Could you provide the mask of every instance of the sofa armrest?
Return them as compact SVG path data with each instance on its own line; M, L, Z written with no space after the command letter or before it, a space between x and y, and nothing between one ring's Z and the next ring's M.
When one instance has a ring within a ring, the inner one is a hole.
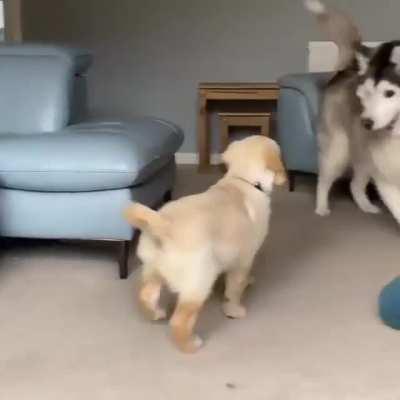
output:
M322 92L324 87L330 78L332 74L320 73L316 74L304 74L288 75L283 77L278 81L281 89L278 104L278 137L282 150L284 160L288 170L315 173L318 171L318 150L316 137L317 123Z
M304 96L307 102L312 118L317 118L319 111L319 107L321 100L321 95L325 86L332 77L332 73L306 73L304 74L297 74L287 75L278 80L279 84L282 89L291 89L296 91Z

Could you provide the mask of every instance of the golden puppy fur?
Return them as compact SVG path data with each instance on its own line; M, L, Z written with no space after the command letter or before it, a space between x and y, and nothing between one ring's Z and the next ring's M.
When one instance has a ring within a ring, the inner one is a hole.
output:
M127 220L142 231L138 247L138 255L143 264L143 280L139 298L144 308L153 320L165 318L167 313L159 305L160 292L163 284L178 295L178 301L170 323L174 340L179 348L185 352L195 352L201 344L201 339L192 333L200 310L209 296L215 282L220 274L225 274L225 299L222 310L230 318L245 318L246 310L241 303L242 294L249 282L249 276L254 257L262 244L267 234L270 214L270 195L274 184L283 185L286 180L285 171L280 158L280 149L274 140L261 136L252 136L246 139L232 143L222 156L228 170L225 176L204 193L185 197L167 204L157 212L139 204L133 204L124 212Z

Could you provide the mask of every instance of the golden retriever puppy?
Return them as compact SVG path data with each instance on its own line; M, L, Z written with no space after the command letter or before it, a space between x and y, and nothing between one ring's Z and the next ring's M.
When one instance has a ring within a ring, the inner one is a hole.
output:
M153 320L166 318L166 312L159 304L160 291L163 285L178 295L177 305L170 321L173 339L179 348L185 352L194 352L201 346L202 340L192 333L200 311L209 296L219 275L225 274L225 300L223 304L223 310L226 316L233 318L244 318L247 310L241 303L241 297L249 282L249 276L253 261L268 232L270 212L270 198L274 184L281 185L286 182L286 175L280 156L280 149L276 142L263 136L252 136L243 140L232 143L223 155L223 160L227 167L227 174L204 193L188 196L166 204L158 212L139 204L132 204L126 211L125 216L132 225L140 229L142 233L138 246L138 255L143 265L142 276L143 281L139 297L144 308Z

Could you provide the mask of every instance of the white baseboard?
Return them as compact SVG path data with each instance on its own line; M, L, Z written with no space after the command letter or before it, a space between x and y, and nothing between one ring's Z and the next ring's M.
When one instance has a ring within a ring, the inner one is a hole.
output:
M198 163L198 154L196 153L177 153L175 156L177 164L190 164L197 165ZM212 165L217 165L221 163L221 158L220 154L211 154L211 159L210 161Z

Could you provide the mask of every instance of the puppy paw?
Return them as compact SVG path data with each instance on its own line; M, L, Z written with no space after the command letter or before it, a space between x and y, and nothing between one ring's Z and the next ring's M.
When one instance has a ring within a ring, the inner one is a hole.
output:
M373 214L377 214L381 213L381 209L380 208L376 206L371 203L367 204L360 206L360 208L363 212Z
M225 315L229 318L238 319L242 319L246 317L247 313L247 311L245 307L239 304L235 304L230 302L225 302L223 305L223 311Z
M160 309L156 309L152 314L153 314L151 319L154 321L158 321L166 319L167 315L166 311L164 309L158 308Z
M203 345L203 341L199 336L195 335L189 340L184 342L177 342L178 347L183 353L190 354L196 353Z
M255 277L253 276L249 276L247 280L247 286L251 286L255 284Z
M315 211L316 214L322 217L325 217L330 215L331 211L329 208L319 207L317 207L317 209Z
M167 313L164 309L158 308L154 310L146 307L143 307L143 313L145 317L149 320L154 322L166 319L167 317Z

